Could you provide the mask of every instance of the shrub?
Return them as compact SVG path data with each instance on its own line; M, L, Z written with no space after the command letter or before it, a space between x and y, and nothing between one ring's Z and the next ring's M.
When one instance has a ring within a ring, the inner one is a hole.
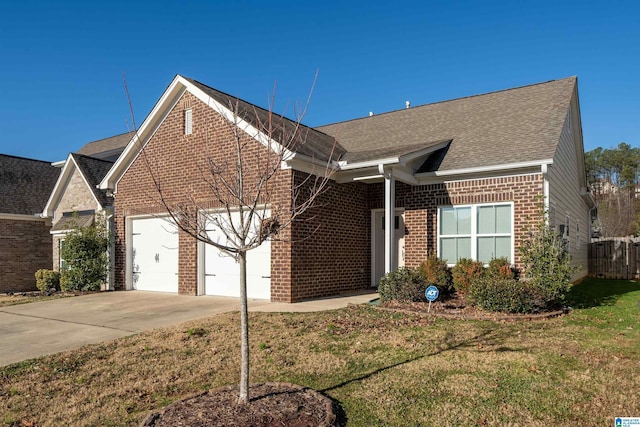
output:
M45 269L41 269L35 272L36 284L37 288L42 292L53 291L60 291L60 273L52 270Z
M457 293L463 296L467 294L472 281L483 276L485 270L482 262L476 261L466 258L461 258L451 270L453 282L453 285Z
M428 285L435 285L443 295L449 294L453 292L453 287L451 277L451 273L445 261L440 259L434 254L430 254L420 265L419 269Z
M505 257L491 259L486 272L489 277L496 279L515 279L516 277L515 271L513 269L509 260Z
M489 311L494 311L514 313L528 313L539 311L545 304L538 291L538 288L534 286L529 282L516 280L513 278L502 278L498 279L487 276L472 281L469 291L469 296L475 305Z
M383 302L394 300L405 302L411 302L426 301L425 294L427 286L421 272L416 269L404 267L400 268L383 276L379 284L378 291Z
M564 300L566 294L571 288L571 278L576 268L570 264L571 260L570 256L564 249L561 237L551 229L546 220L546 215L542 214L542 219L525 237L520 248L520 252L525 271L526 281L536 288L548 307L559 304Z
M61 289L65 291L90 290L99 290L101 285L106 279L108 269L107 254L109 239L102 224L99 220L97 223L87 227L76 226L67 234L64 245L61 250L61 257L66 261L67 269L62 271L60 281Z

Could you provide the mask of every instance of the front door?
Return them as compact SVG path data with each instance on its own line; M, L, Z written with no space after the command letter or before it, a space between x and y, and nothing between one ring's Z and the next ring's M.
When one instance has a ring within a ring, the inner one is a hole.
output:
M372 231L372 286L377 287L380 279L385 273L385 240L384 223L385 214L384 210L374 210L372 214L372 220L373 224ZM394 257L393 270L404 265L404 237L405 233L404 218L403 210L396 210L394 221L394 238L395 252L396 256Z

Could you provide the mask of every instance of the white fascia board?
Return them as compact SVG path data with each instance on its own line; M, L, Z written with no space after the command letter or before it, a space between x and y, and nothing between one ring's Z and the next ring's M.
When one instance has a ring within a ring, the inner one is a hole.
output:
M64 160L62 160L54 162L51 163L51 166L61 168L65 165L66 161L66 159Z
M395 164L399 163L399 157L391 157L387 158L374 160L362 162L347 164L340 164L340 169L338 170L344 171L363 168L376 167L380 165L388 165Z
M43 217L41 214L35 214L31 215L25 214L20 214L0 213L0 220L5 220L28 221L35 221L50 222L50 218Z
M261 130L248 123L232 111L229 107L222 104L212 98L203 91L181 76L178 76L187 89L191 93L208 106L212 108L230 122L259 142L265 147L273 151L285 160L293 157L294 153L284 147L279 143Z
M104 190L108 189L115 190L117 183L137 157L139 153L160 124L175 105L180 96L185 92L186 88L185 84L186 80L181 75L177 75L157 102L152 110L130 140L126 148L97 187Z
M64 166L49 197L41 215L43 217L51 218L64 192L65 184L69 179L73 172L73 168L77 168L77 165L72 160L71 154L70 153L65 161Z
M536 161L515 163L489 166L484 166L472 168L459 169L440 171L419 173L415 175L418 179L422 178L439 177L443 177L459 175L464 175L480 173L486 173L511 170L523 169L535 167L541 167L553 164L553 159L545 159Z

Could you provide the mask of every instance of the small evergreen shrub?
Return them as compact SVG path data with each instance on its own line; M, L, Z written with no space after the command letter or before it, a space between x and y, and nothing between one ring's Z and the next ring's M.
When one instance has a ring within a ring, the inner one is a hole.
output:
M512 268L510 261L505 257L491 259L486 272L488 276L497 279L512 279L516 278L515 272Z
M63 291L95 291L100 289L101 284L105 282L108 270L107 251L109 243L109 238L101 221L97 221L94 225L85 227L75 226L65 239L65 244L61 250L61 257L66 261L67 269L61 273L60 286Z
M52 270L45 269L41 269L35 272L36 284L37 288L42 292L55 291L60 291L60 273Z
M405 267L400 268L383 276L379 283L378 290L382 302L385 302L394 300L404 302L413 302L426 301L425 294L427 286L421 272L417 269Z
M430 254L420 265L419 269L428 285L435 285L443 296L453 292L453 285L451 277L451 273L445 261L440 259L434 254Z
M485 269L482 262L476 261L466 258L461 258L451 270L452 275L453 285L456 291L460 296L464 296L467 294L472 281L483 276Z
M571 287L571 278L577 268L572 266L570 256L564 249L562 239L548 224L545 213L542 218L534 228L527 233L520 248L521 259L524 265L525 280L536 288L548 307L561 304Z
M483 309L490 311L513 313L530 313L538 311L546 305L539 293L539 289L529 282L516 280L513 278L495 278L486 276L472 281L469 291L469 296L475 305Z

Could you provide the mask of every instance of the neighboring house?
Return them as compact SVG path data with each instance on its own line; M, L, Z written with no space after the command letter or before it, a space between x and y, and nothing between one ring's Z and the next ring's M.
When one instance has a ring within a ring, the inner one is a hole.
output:
M52 224L51 232L53 236L52 247L52 264L54 270L60 271L64 261L60 256L60 250L64 242L65 235L76 225L83 226L89 226L96 220L105 220L107 229L111 229L113 206L113 199L107 191L98 189L98 185L112 166L115 160L125 148L134 133L126 133L120 135L88 143L76 153L71 153L64 162L60 162L62 170L42 212L42 216L51 220Z
M586 183L577 78L569 78L405 109L307 130L307 144L289 157L273 180L272 206L290 204L292 188L318 163L330 162L335 171L331 189L323 194L309 221L293 223L285 238L264 242L255 258L249 260L249 297L292 302L376 286L381 275L402 265L416 266L432 251L453 265L462 256L487 262L493 257L507 256L518 269L523 267L517 250L525 232L538 221L539 204L544 203L554 227L562 226L574 263L582 266L575 279L587 275L587 244L590 233L589 211L594 205ZM206 200L210 196L196 181L209 155L218 160L233 153L229 141L230 102L239 104L248 133L243 136L251 150L266 150L265 136L250 127L266 114L264 110L190 79L177 75L99 187L115 194L115 288L153 290L189 294L238 295L238 274L216 250L167 225L164 210L155 202L158 184L169 198L191 197Z
M0 292L37 290L34 274L37 270L51 268L51 221L40 216L43 208L60 172L58 168L52 166L50 162L4 155L0 155Z

